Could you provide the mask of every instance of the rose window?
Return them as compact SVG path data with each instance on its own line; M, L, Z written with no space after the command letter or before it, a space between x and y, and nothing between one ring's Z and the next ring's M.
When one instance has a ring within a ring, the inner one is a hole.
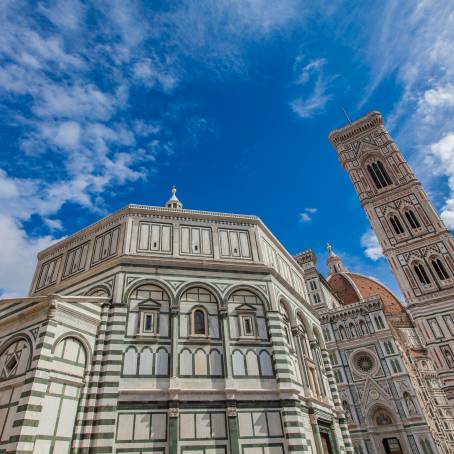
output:
M375 360L370 354L362 352L354 356L354 365L357 370L361 373L368 374L366 373L371 373L375 366Z

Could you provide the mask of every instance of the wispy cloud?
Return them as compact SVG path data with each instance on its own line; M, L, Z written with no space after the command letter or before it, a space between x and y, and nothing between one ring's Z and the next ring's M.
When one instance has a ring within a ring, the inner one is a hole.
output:
M372 230L368 230L368 231L364 233L361 237L360 243L364 250L364 254L369 258L374 261L376 261L383 257L382 249L375 234Z
M162 6L130 0L87 2L60 0L37 2L22 0L6 0L0 4L0 88L1 112L7 126L14 130L8 151L27 164L19 167L6 159L0 160L0 237L7 238L12 249L21 252L1 254L0 263L0 288L9 295L26 292L33 266L29 257L64 233L65 225L57 216L64 205L82 206L93 212L103 212L107 209L106 198L113 189L146 179L155 173L160 159L164 160L182 146L195 146L199 135L214 129L210 121L190 109L170 107L153 118L140 116L134 108L134 91L141 90L142 96L170 96L185 82L201 74L205 77L235 77L247 75L246 50L251 44L260 42L300 20L303 14L296 0L286 0L273 4L263 0L186 0ZM24 225L32 219L41 226L34 235Z
M316 208L305 208L300 214L300 222L305 223L312 221L313 215L319 210Z
M332 96L328 92L329 85L334 77L327 77L324 73L324 68L326 65L326 59L319 59L313 60L303 66L304 56L298 56L295 62L294 70L295 74L295 83L298 87L299 95L291 101L290 106L295 113L302 118L309 118L323 112L326 105Z
M385 80L395 80L400 88L402 93L388 113L387 124L393 131L396 139L409 159L417 174L426 185L439 185L441 179L448 184L450 192L447 196L438 190L436 201L440 206L450 204L449 200L454 198L453 186L448 182L454 178L453 166L449 165L434 175L433 169L427 166L427 150L439 151L439 144L454 131L454 54L451 49L454 38L454 12L451 3L440 0L429 1L421 0L416 2L400 2L386 1L376 5L373 10L359 6L354 11L354 22L364 24L358 31L357 41L366 43L359 55L362 59L361 64L369 68L370 80L368 87L363 93L361 107Z

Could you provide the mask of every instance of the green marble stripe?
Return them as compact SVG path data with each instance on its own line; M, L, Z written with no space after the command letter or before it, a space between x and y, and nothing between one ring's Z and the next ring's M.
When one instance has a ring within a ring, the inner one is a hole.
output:
M27 418L25 419L18 419L14 421L13 426L14 427L26 426L29 427L37 427L39 424L39 420L36 420Z

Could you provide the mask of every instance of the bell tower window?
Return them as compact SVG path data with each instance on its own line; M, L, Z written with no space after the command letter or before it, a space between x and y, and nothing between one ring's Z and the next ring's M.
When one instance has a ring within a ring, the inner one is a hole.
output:
M390 218L390 222L394 230L397 235L402 234L404 233L404 229L398 217L396 216L391 216Z
M449 279L449 276L442 262L439 258L436 258L431 260L432 265L436 273L440 280L445 280Z
M412 210L409 210L405 212L405 216L412 229L417 229L421 227L420 223Z
M430 280L423 265L419 264L417 264L413 266L413 268L421 284L426 285L430 285Z
M379 160L375 162L367 165L367 169L377 189L381 189L392 184L392 182L382 162Z

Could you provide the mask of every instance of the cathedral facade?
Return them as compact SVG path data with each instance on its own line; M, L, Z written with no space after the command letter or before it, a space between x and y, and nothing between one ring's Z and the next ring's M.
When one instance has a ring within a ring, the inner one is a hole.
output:
M454 383L453 345L454 251L452 238L386 130L381 115L375 112L330 134L330 138L357 191L405 297L405 303L373 278L349 272L329 246L328 277L321 276L311 250L291 256L258 217L184 209L174 190L165 207L130 205L41 252L28 297L0 301L0 453L25 453L300 454L449 454L454 453L453 387Z

